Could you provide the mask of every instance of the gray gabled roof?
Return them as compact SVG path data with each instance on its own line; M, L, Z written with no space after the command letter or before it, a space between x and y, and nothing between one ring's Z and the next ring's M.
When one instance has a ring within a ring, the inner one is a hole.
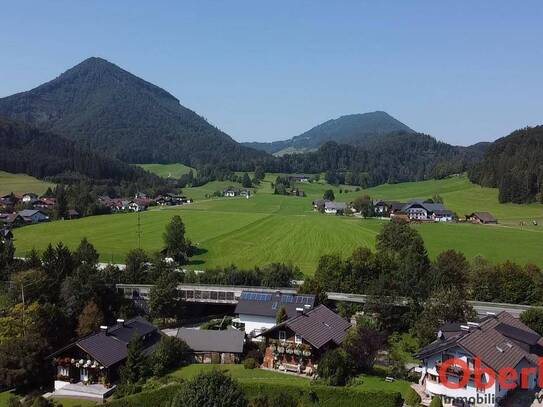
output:
M103 331L98 332L79 339L73 343L63 348L51 355L56 356L68 349L75 346L87 353L106 368L115 365L127 358L128 352L127 347L129 342L135 337L142 337L147 335L147 339L144 342L144 354L149 355L159 342L162 336L158 329L153 325L141 317L136 317L122 324L120 323L108 328L107 333Z
M295 334L300 335L315 348L319 349L330 342L339 345L343 342L348 330L352 325L342 317L335 313L324 305L320 305L312 310L304 313L288 320L260 334L265 337L266 333L286 327L293 331Z
M39 210L26 209L18 212L20 216L24 217L23 218L27 217L31 217L37 213L41 213L42 215L47 216L45 213Z
M239 331L235 329L219 330L208 330L184 328L179 328L177 332L176 337L183 340L194 352L210 352L233 353L243 353L244 341L245 336L244 332Z
M338 210L344 210L347 208L347 204L344 202L340 202L326 201L325 204L325 209Z

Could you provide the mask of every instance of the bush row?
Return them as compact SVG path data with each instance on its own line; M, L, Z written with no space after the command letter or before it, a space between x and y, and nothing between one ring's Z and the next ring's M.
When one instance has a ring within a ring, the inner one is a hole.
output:
M168 407L175 394L176 395L181 390L182 386L181 384L171 384L156 390L139 393L106 403L107 407Z

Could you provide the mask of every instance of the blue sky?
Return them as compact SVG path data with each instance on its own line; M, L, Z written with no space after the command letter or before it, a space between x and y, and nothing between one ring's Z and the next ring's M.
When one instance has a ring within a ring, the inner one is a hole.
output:
M387 1L199 1L161 1L45 1L4 2L0 27L0 97L30 89L54 77L89 56L101 56L139 76L168 90L186 106L194 110L239 141L268 141L290 138L326 120L346 114L384 110L413 128L454 144L466 145L483 140L494 140L521 126L543 124L543 1Z

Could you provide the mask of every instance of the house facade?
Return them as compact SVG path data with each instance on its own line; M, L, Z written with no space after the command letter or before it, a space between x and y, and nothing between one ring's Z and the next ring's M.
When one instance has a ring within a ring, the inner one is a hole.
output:
M266 347L263 363L263 367L312 375L315 371L321 356L328 350L340 346L344 339L351 324L322 304L308 311L303 308L298 308L296 316L262 333Z
M429 405L433 397L440 397L445 405L470 406L497 406L510 390L501 386L499 381L490 380L490 373L485 373L480 386L475 380L475 362L478 357L482 366L497 375L504 368L516 371L517 377L511 382L520 388L523 368L537 368L539 356L543 354L543 340L539 335L508 313L503 312L497 315L487 316L478 323L454 324L447 324L440 329L436 340L421 350L418 356L422 361L421 377L418 384L413 386L420 394L424 405ZM527 378L527 389L535 389L537 385L537 371ZM466 384L456 389L465 374L469 378ZM446 369L444 374L447 380L443 383L440 376L441 369Z
M144 348L144 354L148 355L152 353L163 335L156 327L141 317L137 317L128 321L120 320L113 326L103 326L100 331L81 338L54 353L50 356L56 369L55 384L55 390L60 390L71 384L101 384L106 387L113 385L119 378L119 370L126 360L128 353L127 347L130 340L137 336L143 338Z
M277 314L281 308L284 308L289 319L297 315L296 309L300 307L304 309L309 310L313 308L315 303L315 295L306 295L288 294L277 291L275 293L252 291L243 291L240 296L235 311L238 317L233 321L241 327L243 327L245 333L254 339L257 335L275 326Z
M44 222L49 220L49 216L45 213L40 210L32 209L27 209L20 211L18 214L23 218L26 223L33 223L31 224L37 223Z
M448 222L453 220L454 216L453 212L446 209L443 204L437 203L428 203L421 201L412 201L404 206L401 210L402 213L405 213L410 220L421 221Z

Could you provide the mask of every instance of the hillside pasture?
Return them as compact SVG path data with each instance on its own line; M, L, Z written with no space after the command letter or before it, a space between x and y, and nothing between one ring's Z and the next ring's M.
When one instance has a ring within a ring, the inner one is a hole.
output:
M161 177L166 178L180 178L182 175L187 174L192 170L194 175L196 175L196 171L195 169L180 163L174 164L136 164L144 169Z
M44 193L48 187L54 187L53 183L46 182L25 174L16 174L0 171L0 195L5 195L10 193L21 194L31 192L35 193L39 195Z
M350 200L363 192L381 198L404 200L411 198L429 197L438 192L456 213L468 212L469 205L474 203L474 210L488 210L507 219L497 226L462 224L422 224L414 226L421 234L432 257L447 249L455 249L464 252L469 259L481 255L493 262L512 260L522 264L530 262L543 266L543 226L518 228L516 220L536 218L542 210L538 205L501 205L495 200L494 191L472 185L463 177L409 184L386 185L365 191L340 193L338 188L323 183L303 184L302 188L309 192L306 198L273 195L270 190L274 175L269 175L251 198L210 198L214 191L228 187L232 182L213 182L197 188L186 188L183 192L197 202L179 207L155 208L141 214L141 247L151 252L162 249L162 233L171 216L180 215L185 223L188 236L200 250L192 260L189 268L200 269L234 264L240 267L249 268L275 262L285 262L297 265L307 275L314 273L319 257L325 254L338 253L347 256L358 246L374 247L376 237L386 220L365 219L343 216L324 215L313 211L311 201L328 188L336 189L336 200ZM101 261L124 262L125 255L130 249L138 246L137 215L132 213L98 216L69 221L60 221L24 227L15 231L15 244L18 255L23 256L33 248L43 250L49 242L61 241L74 249L83 237L87 237L101 254Z

